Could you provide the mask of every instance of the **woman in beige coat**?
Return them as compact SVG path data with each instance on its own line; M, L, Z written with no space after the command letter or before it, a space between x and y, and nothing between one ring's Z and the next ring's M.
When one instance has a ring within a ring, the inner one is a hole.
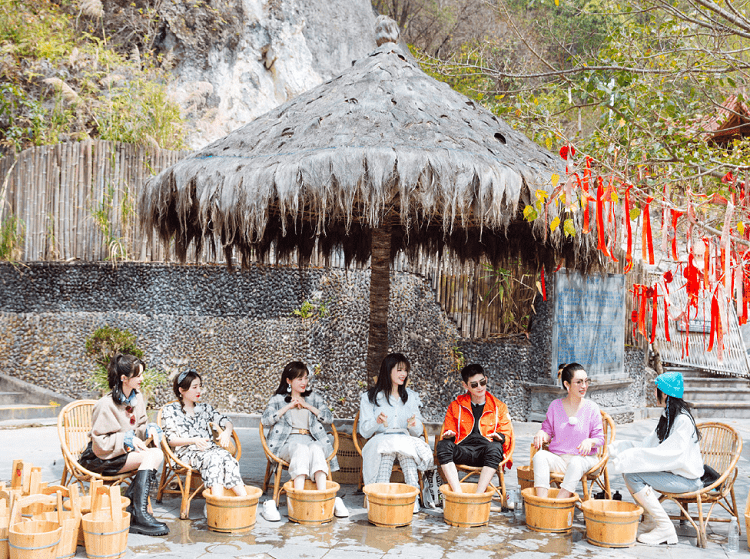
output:
M108 367L108 383L112 391L98 401L93 410L92 421L91 441L80 457L80 463L84 468L105 475L113 475L134 470L138 470L125 495L130 498L131 525L130 532L155 536L168 534L169 530L165 524L156 520L147 510L147 501L150 487L156 483L156 472L164 458L160 448L147 448L145 441L150 435L158 442L162 432L156 424L148 423L144 399L139 390L145 365L141 360L133 356L118 353L111 360Z

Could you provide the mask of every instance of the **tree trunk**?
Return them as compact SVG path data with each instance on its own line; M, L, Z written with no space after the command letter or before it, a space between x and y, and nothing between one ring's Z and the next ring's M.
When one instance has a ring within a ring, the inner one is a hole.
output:
M367 386L372 386L376 377L381 363L388 351L388 318L390 286L391 226L385 223L372 231L372 246L370 300L370 311L367 360Z

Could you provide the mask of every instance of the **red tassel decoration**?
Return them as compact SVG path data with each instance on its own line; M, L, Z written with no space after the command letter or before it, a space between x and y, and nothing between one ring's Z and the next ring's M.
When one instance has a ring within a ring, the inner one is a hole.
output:
M672 258L677 261L677 219L684 213L673 209L671 211L671 224L673 233L672 244Z
M658 284L655 284L653 288L652 299L652 328L650 342L654 343L656 335L657 324L658 320L657 311L658 313Z

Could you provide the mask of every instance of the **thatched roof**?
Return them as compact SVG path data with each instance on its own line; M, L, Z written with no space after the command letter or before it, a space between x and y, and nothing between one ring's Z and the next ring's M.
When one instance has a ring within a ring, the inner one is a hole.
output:
M274 243L282 255L296 248L303 259L311 253L317 237L324 252L342 244L348 259L366 260L370 254L370 231L387 221L392 224L392 250L424 248L437 252L448 246L462 257L477 257L483 253L495 261L517 254L532 262L551 262L562 254L582 256L581 236L565 242L559 228L549 239L542 224L533 229L521 216L524 205L533 202L536 188L552 192L551 175L556 172L564 179L564 166L560 158L543 149L473 101L424 73L394 42L386 42L342 74L297 97L168 168L149 182L139 203L144 225L158 229L164 242L175 236L178 255L184 260L189 243L213 242L217 235L228 257L233 247L246 259L254 249L262 254Z

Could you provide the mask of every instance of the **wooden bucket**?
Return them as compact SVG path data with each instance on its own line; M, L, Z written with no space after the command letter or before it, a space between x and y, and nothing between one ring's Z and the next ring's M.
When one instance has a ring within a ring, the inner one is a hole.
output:
M245 485L247 496L240 497L231 492L228 496L224 488L220 488L221 494L214 494L211 489L204 489L203 494L206 502L208 530L225 533L240 533L249 531L256 524L256 515L258 502L262 492L260 488Z
M127 550L127 543L130 526L130 514L124 510L118 485L108 487L92 487L92 512L83 515L82 522L87 556L91 559L117 559L125 554ZM109 506L105 508L103 495L109 493Z
M333 518L334 504L336 495L340 487L338 483L330 480L326 480L326 490L318 491L316 483L308 479L303 490L294 490L293 479L285 483L284 487L287 497L288 517L290 521L302 524L315 525L330 522Z
M480 494L476 493L477 483L461 483L462 493L453 492L449 485L445 484L439 488L444 497L444 520L448 525L463 527L470 527L488 525L492 498L495 492L491 488Z
M519 466L517 469L518 482L521 489L522 490L534 487L534 475L533 470L531 466Z
M747 530L750 529L750 491L748 494L748 498L746 502L745 516L746 530L746 534L748 533ZM748 549L750 552L750 537L747 538Z
M10 520L10 515L12 504L13 493L5 490L3 485L3 489L0 489L0 559L9 559L8 531Z
M21 515L22 509L33 506L37 504L44 505L54 504L57 499L59 506L57 514L61 514L62 504L62 497L58 492L57 497L38 494L15 499L10 517L9 532L9 554L11 559L54 559L61 536L62 529L60 521L38 520L22 520Z
M586 537L590 543L598 546L611 548L629 547L635 544L638 526L640 518L643 513L643 509L635 504L623 501L589 499L582 504L586 527Z
M529 529L540 532L565 533L571 531L575 505L578 499L576 495L563 499L556 499L559 489L550 489L546 498L536 496L534 487L522 490L526 511L526 524Z
M417 488L408 485L396 483L377 483L365 485L363 489L368 501L368 521L376 526L389 527L396 527L409 525L412 521L414 502L419 492Z
M92 512L91 507L91 495L84 495L79 497L79 507L81 516ZM78 541L78 545L83 546L85 545L85 541L82 522L79 523L77 543ZM109 509L110 505L109 494L107 493L101 495L101 508L105 510ZM124 511L130 504L130 499L123 496L121 499L121 505ZM71 510L72 505L70 500L65 500L63 505L66 510Z
M55 521L59 520L62 528L61 539L57 549L56 556L57 559L69 559L75 555L77 546L79 545L79 534L82 534L81 527L81 520L80 499L77 485L73 484L69 487L61 486L52 486L43 488L43 493L50 495L54 493L58 493L63 497L68 497L68 510L63 509L61 514L49 511L39 513L34 515L34 519Z

